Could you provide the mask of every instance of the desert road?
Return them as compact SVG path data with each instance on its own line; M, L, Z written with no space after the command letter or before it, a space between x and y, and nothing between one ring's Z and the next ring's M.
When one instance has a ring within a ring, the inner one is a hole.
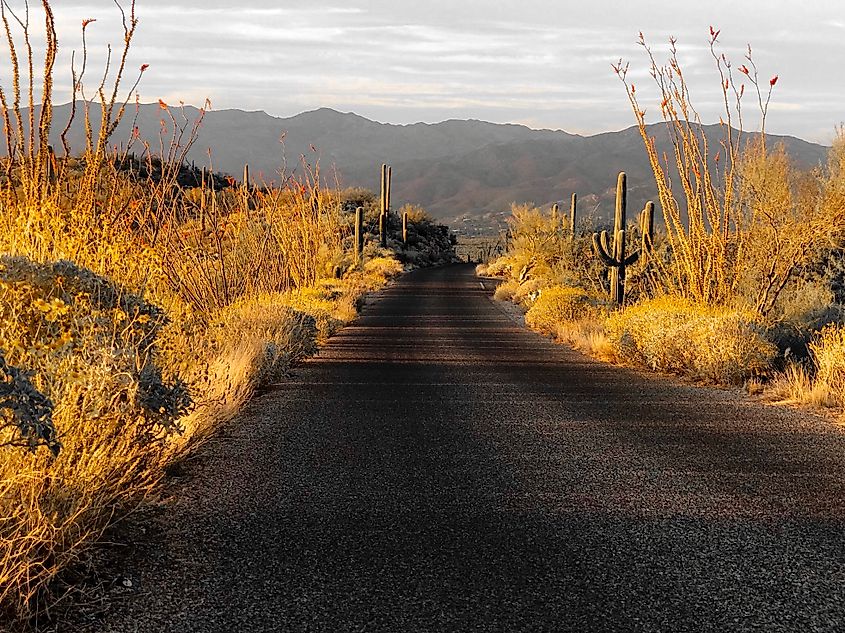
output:
M738 391L712 389L597 362L518 326L490 299L492 285L483 285L467 265L413 272L396 282L289 379L264 391L190 464L149 536L125 563L133 587L117 599L90 631L173 633L207 632L668 631L845 631L845 434L831 423L811 415L752 402Z

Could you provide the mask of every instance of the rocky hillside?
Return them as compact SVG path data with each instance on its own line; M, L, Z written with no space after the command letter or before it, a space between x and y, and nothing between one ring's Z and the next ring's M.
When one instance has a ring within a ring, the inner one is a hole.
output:
M209 164L209 150L214 169L238 176L247 162L253 174L272 180L283 165L295 170L303 155L312 164L319 158L323 175L345 186L362 186L377 191L380 162L389 162L393 167L394 180L393 199L395 207L410 201L426 207L433 215L468 233L495 227L508 215L510 202L532 202L541 206L569 199L571 192L578 192L584 212L593 211L600 220L612 214L612 194L617 171L628 171L632 209L656 194L639 133L635 128L585 137L558 130L535 130L519 125L502 125L473 120L451 120L436 124L393 125L374 122L357 115L323 108L287 118L273 117L265 113L236 110L209 111L205 116L199 138L188 157L198 164ZM774 137L775 141L783 141L796 163L809 167L823 161L828 148L792 137ZM137 118L140 134L157 146L163 111L157 103L140 107ZM131 113L115 135L115 142L129 138L133 124ZM71 131L71 145L79 148L84 139L81 123ZM718 146L719 126L712 126L706 131L714 147ZM70 108L66 105L56 107L56 121L64 121ZM188 105L182 110L187 120L195 119L200 111ZM660 142L666 143L665 127L658 125L652 130ZM172 123L165 121L165 129L172 134ZM52 142L59 147L58 132Z

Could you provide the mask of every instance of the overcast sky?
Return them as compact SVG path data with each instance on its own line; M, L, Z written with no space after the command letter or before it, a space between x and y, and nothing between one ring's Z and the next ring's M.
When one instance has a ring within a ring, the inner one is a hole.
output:
M140 22L129 66L134 74L141 62L150 64L140 87L142 101L188 102L199 106L209 97L215 109L243 107L285 117L323 105L388 123L436 122L451 118L475 118L497 122L513 122L586 134L625 128L634 122L623 89L609 66L621 56L631 62L631 75L653 122L659 110L659 99L646 91L647 60L635 41L640 30L664 59L667 39L675 35L696 103L710 121L718 120L718 79L706 47L710 24L722 30L721 49L739 65L749 42L765 82L774 74L780 75L768 117L768 131L792 134L827 144L845 115L845 13L841 0L654 1L450 0L240 0L239 4L221 0L138 0L137 12ZM65 70L70 50L79 46L79 26L82 18L98 19L88 27L92 53L120 39L116 9L110 0L55 0L62 54L58 65L57 102L69 84ZM746 117L754 110L748 102ZM0 78L7 85L7 71Z

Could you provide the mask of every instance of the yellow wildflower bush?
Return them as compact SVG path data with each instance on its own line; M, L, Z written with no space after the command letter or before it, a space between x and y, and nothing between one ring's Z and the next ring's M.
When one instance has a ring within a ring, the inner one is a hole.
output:
M610 316L605 324L607 332L620 360L655 370L676 373L719 383L738 383L745 379L769 371L777 349L766 337L764 324L760 316L753 311L706 305L676 296L664 296L641 302Z
M165 382L157 365L156 337L165 320L161 311L93 273L68 262L38 264L23 258L0 257L0 348L10 363L29 372L32 385L52 402L57 456L45 450L21 451L7 426L0 443L0 606L16 615L38 610L39 589L82 552L119 513L139 502L159 476L162 440L177 427L190 402L181 381Z

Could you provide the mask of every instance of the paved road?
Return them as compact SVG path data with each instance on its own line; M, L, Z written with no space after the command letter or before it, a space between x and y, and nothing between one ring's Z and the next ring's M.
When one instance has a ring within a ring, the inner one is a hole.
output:
M738 393L679 385L673 381L598 363L513 325L465 265L409 274L285 383L256 398L228 433L216 441L160 519L162 529L126 564L136 590L95 630L129 632L412 631L845 631L845 443L842 432L815 418L747 402Z

